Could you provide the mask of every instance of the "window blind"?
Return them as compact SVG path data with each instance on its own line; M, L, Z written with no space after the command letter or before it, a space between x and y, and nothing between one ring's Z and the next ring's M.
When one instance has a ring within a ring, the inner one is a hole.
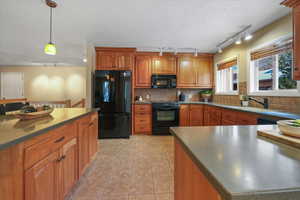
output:
M218 64L218 70L221 70L229 68L233 66L237 65L237 59L235 59L224 63Z
M270 56L274 55L288 51L292 50L293 46L291 40L290 42L283 44L275 45L275 44L258 50L251 53L251 59L252 61L255 60Z

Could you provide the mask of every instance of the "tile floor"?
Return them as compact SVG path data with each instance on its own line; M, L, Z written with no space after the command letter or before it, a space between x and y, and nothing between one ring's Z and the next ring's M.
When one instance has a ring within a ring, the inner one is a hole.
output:
M67 199L72 200L174 200L174 183L173 179L174 169L173 165L174 159L173 142L173 136L133 136L129 139L100 140L99 151L97 157L85 175L81 179L77 186L74 189L73 194Z

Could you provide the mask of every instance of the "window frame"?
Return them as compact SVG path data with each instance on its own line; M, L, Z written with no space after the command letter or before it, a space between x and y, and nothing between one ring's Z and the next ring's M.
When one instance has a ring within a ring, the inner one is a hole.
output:
M216 63L214 69L215 73L214 77L215 87L215 95L239 95L239 68L240 64L239 60L239 56L235 55L237 56L230 57L217 62ZM235 91L230 91L222 92L218 91L218 65L227 62L231 61L233 60L237 60L237 90Z
M247 91L248 95L255 96L282 96L295 97L299 97L300 95L300 81L297 81L297 87L296 89L284 90L279 90L278 87L278 75L279 77L278 70L278 56L276 56L276 66L274 70L275 76L276 76L274 80L275 82L274 86L276 87L273 90L269 91L260 91L256 89L257 87L257 79L253 77L256 74L255 69L255 64L251 59L251 52L255 51L270 45L277 43L281 41L293 37L291 36L293 35L290 34L283 36L276 39L257 46L251 49L247 52Z

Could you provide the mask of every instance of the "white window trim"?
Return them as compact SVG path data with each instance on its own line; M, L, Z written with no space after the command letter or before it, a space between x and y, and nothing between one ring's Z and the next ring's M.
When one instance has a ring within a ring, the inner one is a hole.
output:
M215 95L239 95L239 75L240 77L239 73L240 69L239 68L240 64L240 60L238 55L232 57L230 57L216 62L214 69L214 73L215 87ZM217 83L217 79L218 65L232 60L236 60L235 59L237 60L237 67L238 65L237 74L237 91L223 92L218 92L217 89L218 84Z
M248 95L255 96L279 96L296 97L300 97L300 81L297 81L297 89L291 90L287 90L263 91L255 91L255 89L253 87L255 83L253 85L252 83L254 74L253 69L253 63L251 60L251 52L273 44L282 40L292 37L292 34L288 34L288 35L283 36L274 40L267 42L261 45L256 46L256 47L249 50L248 49L247 56L247 75L248 73L247 80L247 91Z

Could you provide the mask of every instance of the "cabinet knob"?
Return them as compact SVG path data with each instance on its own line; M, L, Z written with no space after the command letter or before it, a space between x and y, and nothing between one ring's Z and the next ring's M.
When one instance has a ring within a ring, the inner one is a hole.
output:
M58 143L64 140L66 138L64 136L60 138L55 141L55 143Z

